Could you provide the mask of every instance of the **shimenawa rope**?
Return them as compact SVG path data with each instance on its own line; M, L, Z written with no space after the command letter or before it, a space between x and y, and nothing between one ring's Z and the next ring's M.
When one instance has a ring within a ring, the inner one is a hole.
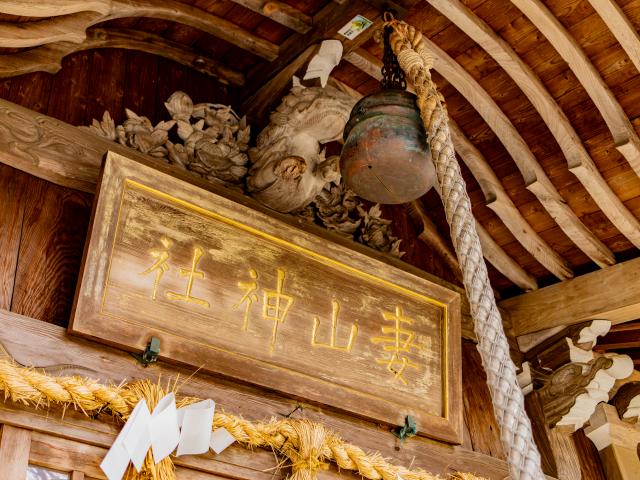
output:
M273 450L288 460L292 469L291 480L315 480L319 471L328 468L328 463L333 462L341 469L355 471L363 477L372 480L437 480L442 478L419 469L410 470L402 466L394 465L377 453L366 453L359 447L342 440L338 434L318 423L303 419L285 419L262 422L251 422L238 416L216 411L211 429L223 427L242 445L248 448L260 447ZM164 387L146 380L118 386L101 384L97 381L76 376L55 377L34 369L18 366L6 359L0 359L0 390L4 391L5 399L37 407L57 404L66 408L73 407L91 416L103 411L125 420L138 402L144 398L152 411L167 391ZM132 467L128 470L125 479L130 480L175 480L174 466L169 456L156 466L149 451L142 472L138 474ZM471 474L457 474L453 476L465 480L478 480L482 479ZM183 398L178 401L178 406L199 401L194 398Z
M496 416L513 478L523 480L540 480L545 478L541 469L540 456L533 439L531 425L524 408L524 397L517 383L515 367L509 355L509 347L500 316L491 287L483 257L470 202L455 154L448 126L448 115L443 99L431 77L430 72L434 59L423 42L421 32L403 22L387 18L386 24L392 26L391 45L402 69L413 84L418 98L417 102L429 140L433 161L436 168L439 191L451 231L451 236L462 271L465 289L469 300L480 352L488 383Z

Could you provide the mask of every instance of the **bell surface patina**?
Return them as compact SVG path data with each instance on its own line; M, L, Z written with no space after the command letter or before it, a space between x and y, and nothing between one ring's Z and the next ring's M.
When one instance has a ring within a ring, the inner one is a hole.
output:
M385 90L363 98L354 106L349 120L345 127L343 137L345 141L340 158L341 172L347 186L364 199L385 204L397 204L409 202L422 196L433 186L435 179L435 172L421 119L415 102L416 98L414 94L401 90Z

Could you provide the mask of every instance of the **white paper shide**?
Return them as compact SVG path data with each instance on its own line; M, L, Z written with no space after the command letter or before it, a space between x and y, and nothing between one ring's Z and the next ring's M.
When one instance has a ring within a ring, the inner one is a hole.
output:
M215 409L215 401L208 399L180 408L176 408L175 395L171 393L161 399L155 409L151 413L145 400L138 402L117 438L100 465L107 478L111 480L121 480L130 461L139 473L150 447L156 464L168 456L177 448L176 455L203 454L211 448L216 454L220 453L236 440L225 428L219 428L212 432L212 427Z

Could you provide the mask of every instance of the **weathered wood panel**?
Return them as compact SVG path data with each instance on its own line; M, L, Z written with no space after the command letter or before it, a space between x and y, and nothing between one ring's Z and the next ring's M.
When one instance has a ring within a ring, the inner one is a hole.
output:
M25 186L28 182L28 175L1 163L0 168L0 308L10 309L12 300L15 281L15 275L18 258L18 252L21 238L24 212L24 203L27 197L25 193Z
M459 294L308 234L224 198L222 189L207 192L132 160L110 152L103 171L71 331L134 350L144 348L152 335L162 340L161 354L166 358L196 366L396 425L401 424L408 413L416 417L422 433L452 442L460 442L461 410L459 394L460 300Z
M463 391L464 413L465 423L468 427L474 451L481 452L496 458L505 459L504 451L499 436L499 428L492 410L490 409L474 408L475 405L491 405L490 393L486 384L486 375L483 369L480 355L475 344L468 341L463 341L462 354L462 362Z
M177 377L189 380L181 383L180 394L216 399L219 407L230 413L241 415L250 420L263 420L288 414L300 403L267 391L199 373L193 374L192 369L175 368L161 362L144 369L127 353L84 340L68 336L62 328L5 311L0 310L0 345L21 364L45 367L53 374L77 374L114 382L139 378L157 380L159 376L165 381L172 381ZM490 479L503 480L508 474L506 463L498 459L459 447L445 445L419 436L408 439L397 449L397 440L386 427L333 412L329 409L302 403L303 409L296 412L295 417L318 421L340 433L344 439L369 451L377 451L401 464L420 467L437 474L444 474L459 471L476 472ZM13 403L0 403L0 422L19 425L39 431L50 431L56 435L104 447L110 446L118 429L111 423L87 418L79 412L68 410L64 416L31 409ZM233 445L218 457L205 456L183 457L187 461L184 465L226 476L264 480L271 479L276 462L272 452L261 450L250 452ZM346 472L338 473L334 471L325 473L330 478L341 478ZM477 404L474 408L490 408Z
M59 325L66 325L71 311L71 305L81 259L81 253L86 235L93 196L67 189L31 176L25 188L28 194L23 197L24 217L22 223L22 232L15 274L15 286L11 307L13 311Z
M31 439L31 430L20 428L9 425L2 425L0 432L0 465L2 466L0 472L0 479L5 480L10 480L26 478L26 473L28 464Z

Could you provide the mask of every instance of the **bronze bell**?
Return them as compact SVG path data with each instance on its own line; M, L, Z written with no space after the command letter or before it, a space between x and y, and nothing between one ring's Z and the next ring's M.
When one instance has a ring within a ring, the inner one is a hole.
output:
M345 142L342 150L340 162L342 176L347 186L364 199L385 204L396 204L409 202L422 196L434 185L435 171L415 97L412 93L400 90L384 90L363 98L354 106L344 131L343 137Z
M433 186L435 179L435 169L432 162L429 148L414 94L405 91L406 85L405 76L390 45L391 26L384 29L384 53L381 82L383 90L363 98L354 106L344 130L344 144L340 158L341 172L347 186L363 199L386 204L398 204L412 201L422 196Z

